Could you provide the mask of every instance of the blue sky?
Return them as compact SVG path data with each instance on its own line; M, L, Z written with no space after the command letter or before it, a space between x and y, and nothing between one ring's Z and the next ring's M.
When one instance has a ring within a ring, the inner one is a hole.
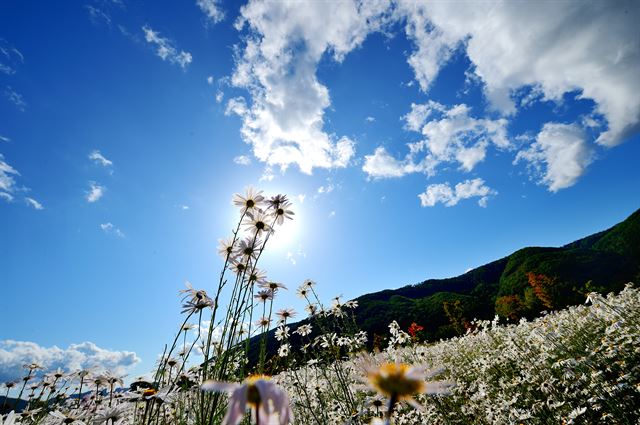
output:
M446 2L261 2L92 0L59 2L9 0L0 5L0 280L1 284L0 379L8 378L26 358L62 366L71 352L81 352L84 359L135 374L147 372L179 323L179 291L187 279L196 287L212 290L222 263L215 253L218 239L229 235L236 216L230 197L251 184L269 194L286 193L294 203L295 220L277 233L262 265L270 278L291 288L279 298L279 306L303 309L293 290L305 278L315 279L326 300L341 293L347 300L365 293L458 274L529 245L557 246L611 226L640 207L640 105L638 3L629 2L488 3L459 9Z

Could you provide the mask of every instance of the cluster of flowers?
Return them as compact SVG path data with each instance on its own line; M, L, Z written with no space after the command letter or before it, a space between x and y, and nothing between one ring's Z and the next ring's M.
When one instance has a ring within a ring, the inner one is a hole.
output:
M121 402L133 400L134 393L119 390L124 384L124 377L105 371L101 373L91 370L82 370L67 372L59 368L53 372L41 373L43 367L35 362L24 366L28 373L18 382L12 381L3 384L6 389L5 396L0 411L12 410L0 423L5 425L16 424L92 423L97 424L118 423L129 415L128 406ZM26 395L26 407L21 409L17 415L14 410L24 399L22 395ZM10 401L8 397L12 390L18 391L16 398ZM143 397L141 392L138 397Z
M385 351L358 355L331 366L313 363L298 369L286 371L274 378L290 394L298 424L335 423L374 423L385 418L389 409L389 391L376 379L376 374L413 374L415 370L422 371L422 377L439 379L425 383L408 404L396 407L391 419L397 424L426 424L433 423L462 424L564 423L569 424L631 424L640 421L640 297L640 291L629 284L620 294L604 297L594 293L590 294L587 305L573 307L546 315L539 319L501 326L497 318L492 321L476 321L466 335L432 344L417 344L395 323L391 323L389 345ZM354 387L351 409L336 395L342 382ZM369 385L362 385L363 376L369 376Z
M560 423L637 423L640 417L640 291L629 285L618 295L589 294L588 304L549 314L533 321L503 326L495 321L475 321L466 335L434 344L418 344L416 336L423 328L414 322L406 332L394 321L389 326L389 343L384 351L366 352L367 334L357 327L354 312L358 303L335 297L329 306L322 305L313 280L306 280L295 291L306 303L307 319L297 324L290 322L297 312L287 308L274 311L274 298L287 286L271 280L256 266L275 227L294 217L285 195L268 198L250 188L245 195L235 195L234 202L240 209L240 219L232 237L219 245L224 264L214 296L189 284L181 291L184 319L171 343L161 355L155 372L147 378L138 378L123 390L123 377L107 373L93 374L88 371L69 373L59 370L42 376L37 365L29 365L22 383L6 383L7 394L12 391L28 398L27 409L0 417L0 425L29 424L114 424L212 424L235 425L251 422L261 425L314 424L416 424L439 423L461 424ZM267 350L270 331L276 337L277 349ZM252 337L259 337L259 355L255 355ZM2 412L16 407L5 404Z
M59 370L46 375L35 385L37 365L27 365L28 374L19 386L31 394L28 408L19 414L11 413L0 418L0 424L78 424L197 423L193 415L202 394L226 393L222 417L215 423L238 424L249 408L254 422L260 424L415 424L438 423L464 424L533 423L608 423L612 424L635 423L640 419L640 291L629 284L620 294L603 297L597 294L589 294L589 304L549 314L533 321L503 326L497 321L474 321L474 329L463 336L433 344L414 344L393 321L390 325L390 345L382 352L333 356L311 356L299 349L296 354L309 359L303 366L295 365L274 376L252 375L236 383L201 379L202 365L177 373L184 368L177 360L170 362L180 386L165 385L156 390L157 382L137 380L126 390L115 390L122 378L107 373L91 376L87 370L71 374ZM292 331L310 338L314 327L308 322ZM337 353L337 345L324 347L327 353ZM59 401L52 405L41 402L54 399Z

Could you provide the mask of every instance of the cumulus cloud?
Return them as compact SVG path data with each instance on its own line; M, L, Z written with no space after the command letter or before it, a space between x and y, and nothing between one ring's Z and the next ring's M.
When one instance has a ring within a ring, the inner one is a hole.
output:
M192 62L192 57L191 53L182 50L178 51L173 42L167 38L160 36L160 34L147 25L142 28L147 42L155 46L157 55L164 61L168 61L173 64L179 65L182 69L186 69L188 65Z
M225 113L238 115L242 120L241 136L251 147L256 160L284 169L292 165L309 174L315 168L344 167L351 163L355 154L355 140L325 131L325 110L331 106L329 90L316 77L320 60L340 62L372 32L394 30L399 23L414 47L409 53L408 63L421 90L427 93L443 68L456 52L465 52L472 65L466 72L467 79L481 85L493 114L489 116L474 115L466 104L447 106L431 101L411 105L411 111L403 117L406 130L422 134L420 140L408 144L408 153L380 146L364 158L363 169L370 178L398 177L418 172L433 176L441 164L455 164L462 172L469 172L486 159L490 148L513 149L507 137L508 120L528 106L543 101L561 102L568 93L594 102L593 111L575 123L596 133L596 142L603 146L615 146L640 128L640 80L636 76L640 63L640 39L634 37L636 22L640 20L640 7L633 0L539 3L498 2L494 3L397 0L393 2L353 0L334 2L266 2L250 0L242 9L235 28L243 32L243 45L236 48L236 62L230 84L247 90L250 96L228 100ZM558 139L558 148L552 148L553 139L546 144L538 143L519 154L517 159L545 169L544 183L557 190L574 183L593 157L579 149L566 152L566 143ZM552 166L540 158L554 150L563 150L565 163L555 162ZM558 170L564 166L573 170L564 177Z
M500 2L488 5L482 2L417 2L410 0L399 0L396 13L406 21L406 32L417 48L408 59L422 90L426 91L455 50L462 46L473 65L473 72L483 82L485 94L496 109L508 115L517 112L513 95L519 88L532 87L545 100L561 100L565 93L580 91L580 97L594 100L596 111L605 117L609 127L600 134L596 142L605 146L615 146L640 127L640 79L636 77L640 65L640 39L631 35L637 33L637 23L640 19L640 8L634 0L570 2Z
M44 208L42 204L36 200L30 197L26 197L25 200L26 204L37 210L43 210Z
M104 194L104 192L106 189L105 187L100 185L95 182L89 182L90 186L89 189L86 193L86 198L87 202L92 203L96 202L100 199L101 199Z
M105 167L109 167L113 165L112 161L103 156L99 150L94 150L89 154L88 158L96 163L101 165Z
M107 234L112 234L120 238L124 238L126 236L125 235L120 229L110 222L106 222L108 223L104 223L100 224L100 228Z
M346 54L361 44L368 34L379 29L389 5L387 2L360 1L326 2L271 2L251 1L241 9L237 29L247 29L244 47L239 53L231 82L234 86L247 89L251 93L252 103L242 115L242 136L253 148L254 155L259 160L283 169L296 164L302 172L310 174L314 168L346 167L355 153L354 141L345 136L337 137L324 131L324 111L331 103L328 89L318 81L315 71L320 60L327 52L334 61L341 62Z
M20 379L23 375L23 364L37 363L47 370L53 370L59 368L68 371L74 371L82 369L94 369L100 371L108 370L117 374L124 374L140 361L135 352L125 351L114 351L102 348L91 342L85 342L78 344L72 344L65 348L60 348L56 346L44 347L34 342L4 340L0 342L0 382L6 382Z
M218 0L196 0L196 4L207 17L211 23L215 24L223 20L225 15L221 8Z
M523 161L528 162L533 175L539 178L539 182L547 186L550 191L554 192L572 186L584 173L587 167L593 160L594 155L593 149L586 140L584 131L578 126L574 124L547 123L538 134L535 141L528 148L518 152L514 164Z
M497 194L497 192L485 185L484 179L478 178L471 180L467 180L457 184L453 188L447 183L429 185L424 192L418 195L422 207L432 207L439 203L441 203L448 207L457 205L461 200L479 197L478 205L486 207L489 197Z
M366 155L363 169L371 178L381 178L400 177L410 173L421 172L433 175L437 166L444 162L457 162L461 170L468 172L485 159L487 147L491 144L500 149L511 148L506 129L507 123L506 119L479 119L471 116L469 107L465 103L448 107L430 100L427 104L412 104L410 112L404 116L405 126L408 130L421 133L423 140L408 144L409 151L403 160L396 159L383 147L378 147L372 155Z

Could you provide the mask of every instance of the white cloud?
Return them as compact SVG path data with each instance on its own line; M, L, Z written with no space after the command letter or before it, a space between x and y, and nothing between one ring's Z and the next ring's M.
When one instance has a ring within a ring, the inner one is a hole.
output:
M497 194L498 192L486 186L483 179L477 178L472 180L467 180L457 184L453 188L447 183L429 185L424 192L418 195L422 207L432 207L439 203L441 203L448 207L457 205L459 201L475 197L480 197L478 204L485 208L489 197Z
M640 19L640 9L633 0L617 2L502 2L491 4L480 2L417 2L410 0L400 0L397 15L406 18L406 31L417 47L408 60L421 87L425 92L457 47L463 46L474 67L474 72L484 84L485 93L493 106L507 115L516 113L516 106L511 94L520 88L530 86L545 99L560 100L565 93L579 90L583 98L594 99L597 111L606 117L609 127L599 135L597 142L606 146L617 145L640 127L640 79L636 77L640 65L640 42L630 34L637 34L637 23Z
M37 210L43 210L44 208L42 204L36 200L30 197L26 197L25 200L26 204L30 206Z
M299 246L297 251L295 252L290 252L292 251L287 252L286 257L286 258L291 264L295 266L300 258L306 258L306 253L302 248L302 246Z
M196 4L213 24L217 23L223 20L225 15L220 6L218 0L196 0Z
M221 103L223 101L224 97L224 93L220 90L218 90L215 97L216 103Z
M12 87L6 85L5 92L5 97L12 103L23 113L26 109L27 104L24 100L24 97L20 94L15 91Z
M370 123L371 123L375 122L375 117L371 116L367 116L364 120Z
M462 170L468 172L485 159L486 150L490 143L501 149L508 149L511 145L507 137L506 119L478 119L470 116L470 109L466 104L455 105L449 108L436 102L431 101L426 104L412 104L410 112L403 117L409 130L421 133L424 139L418 142L408 144L409 153L400 161L388 153L384 147L378 147L372 155L366 155L363 169L371 178L381 178L400 177L410 173L421 172L433 175L437 166L444 162L457 162ZM434 115L438 116L427 122Z
M96 202L97 201L104 195L105 187L100 185L95 182L89 182L90 186L89 190L86 193L86 198L87 202L92 203Z
M120 238L124 238L125 234L118 228L110 222L100 224L100 228L106 233L109 234L113 234Z
M327 183L329 184L318 187L317 192L319 194L327 194L332 192L335 188L335 186L331 183Z
M86 9L90 19L93 24L97 25L103 22L108 26L110 26L112 21L110 15L105 11L99 8L92 5L84 5L85 9Z
M188 210L191 208L187 205L183 205L185 204L181 205L180 204L180 208L184 211Z
M255 157L259 160L284 169L295 163L302 172L310 174L314 168L326 168L345 167L354 155L354 141L345 136L337 137L324 131L324 112L331 104L328 89L316 78L316 67L325 54L329 53L334 60L340 62L348 52L359 46L370 32L379 29L382 15L389 7L388 2L358 1L328 2L271 2L251 1L241 9L241 16L236 27L248 29L245 45L238 58L232 79L232 85L248 89L253 101L243 116L242 135L245 141L252 145Z
M16 177L20 176L20 173L5 161L4 157L0 152L0 198L7 202L12 202L14 199L17 193L24 192L28 192L30 189L26 187L17 185L16 181ZM43 209L43 205L33 198L29 197L25 197L24 200L27 205L39 210Z
M16 73L16 68L24 63L24 57L20 51L4 39L0 38L0 72L4 73L8 75L12 75Z
M435 111L444 112L442 104L430 100L425 104L419 104L411 103L411 111L404 116L405 124L405 128L415 132L419 132L429 116Z
M328 218L332 218L335 217L336 213L335 211L331 211L328 215Z
M260 182L265 181L271 181L273 180L275 176L274 174L271 166L266 166L260 178L259 179Z
M208 85L213 85L214 83L214 77L212 76L208 76L206 80Z
M4 156L0 153L0 197L8 201L12 201L14 197L14 193L19 189L16 186L15 176L20 176L19 172L16 170L4 160Z
M173 42L167 38L161 37L159 33L155 31L147 25L142 28L145 35L145 40L156 47L156 54L164 61L169 61L170 63L179 65L184 70L192 61L192 55L188 52L182 50L178 51Z
M431 175L437 162L431 157L425 157L420 163L415 163L411 153L406 156L404 160L398 160L386 151L385 147L377 147L373 155L365 155L365 161L362 169L372 178L384 178L401 177L407 174L418 172L425 172Z
M9 142L12 140L8 137L0 135L0 141L5 142Z
M229 116L233 114L243 117L247 115L249 111L244 98L241 97L230 98L227 104L225 111L225 115Z
M113 351L99 347L91 342L85 342L78 344L72 344L65 348L60 348L56 346L48 347L43 347L36 343L31 342L8 340L1 340L0 345L0 382L6 382L20 379L24 374L23 364L36 363L44 367L45 371L60 368L67 371L74 371L82 369L94 369L98 371L108 370L117 374L124 374L140 361L135 352L125 351Z
M112 161L103 156L99 150L94 150L89 154L88 158L96 163L97 163L105 167L109 167L113 165Z
M239 165L247 166L251 164L251 159L247 156L245 155L242 155L234 157L233 162Z
M569 187L575 184L579 177L583 175L587 167L594 159L593 149L586 141L584 131L575 124L569 124L547 123L538 134L535 142L526 149L518 152L514 163L521 161L527 161L535 176L540 177L540 183L547 185L550 191L555 192L561 189Z
M297 197L298 200L301 204L304 203L306 196L305 194L301 194L297 195Z

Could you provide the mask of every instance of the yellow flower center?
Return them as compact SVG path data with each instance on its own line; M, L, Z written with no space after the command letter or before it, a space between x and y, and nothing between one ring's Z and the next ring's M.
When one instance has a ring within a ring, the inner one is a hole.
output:
M247 403L256 408L260 405L261 401L261 397L258 388L255 384L258 380L268 380L268 377L261 375L251 375L246 379L247 387Z
M411 368L411 366L404 364L388 363L383 365L377 370L369 373L369 380L372 386L379 392L389 397L396 397L400 399L405 398L409 398L414 395L423 392L425 384L423 380L414 378L407 375Z

